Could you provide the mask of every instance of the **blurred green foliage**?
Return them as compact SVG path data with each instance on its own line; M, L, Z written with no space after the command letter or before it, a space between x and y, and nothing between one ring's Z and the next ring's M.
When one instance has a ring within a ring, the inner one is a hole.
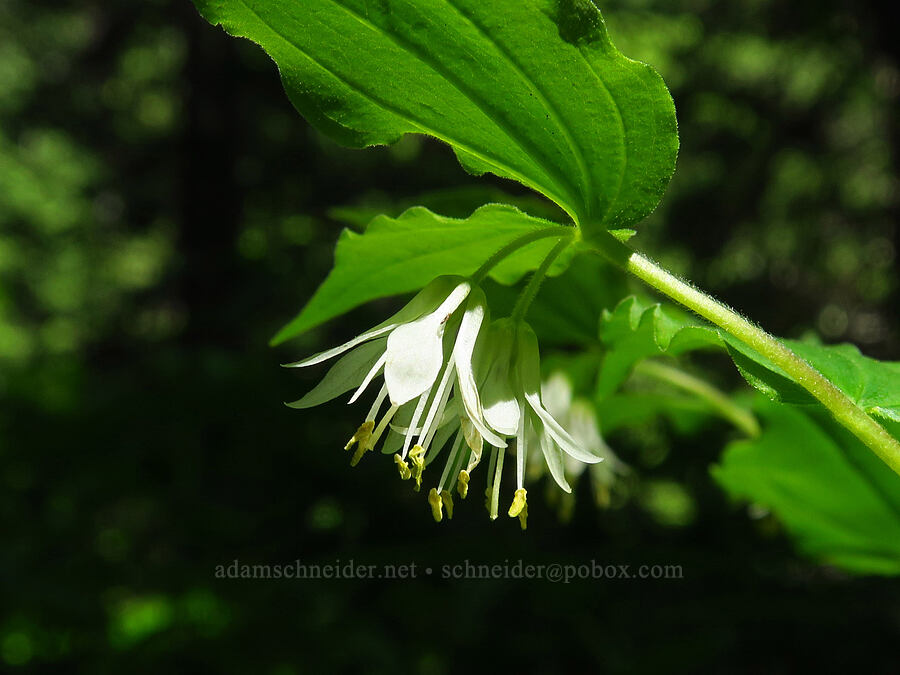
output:
M366 461L351 472L340 449L357 415L336 403L309 417L282 408L316 378L285 374L276 365L376 323L395 304L380 301L272 353L265 344L323 279L343 220L361 226L377 210L394 213L417 201L448 215L464 217L488 194L512 193L521 207L543 217L549 212L510 183L465 176L447 148L416 138L365 152L347 151L313 134L286 101L271 63L251 44L231 40L201 21L187 1L97 2L0 2L0 666L42 672L367 672L449 673L460 666L487 670L475 647L485 639L507 665L528 672L794 672L802 666L887 672L895 666L900 589L886 580L849 578L798 560L780 523L761 509L733 508L707 471L734 433L725 423L691 409L690 425L648 413L608 441L638 475L625 500L603 513L581 498L565 528L540 498L534 500L525 537L511 521L488 522L475 499L458 506L454 520L435 527L424 500L407 492L388 462ZM679 113L682 149L674 183L634 243L773 330L792 338L817 330L827 341L852 340L872 357L900 359L897 96L900 91L900 56L889 22L866 3L684 0L612 0L602 6L621 51L656 65L672 90ZM253 582L215 580L213 566L238 558L252 562L331 561L338 557L366 563L485 561L671 563L685 566L681 582L586 582L558 585L511 581ZM697 357L724 390L741 386L727 359ZM625 399L609 412L622 418L642 412ZM575 322L572 337L591 329Z

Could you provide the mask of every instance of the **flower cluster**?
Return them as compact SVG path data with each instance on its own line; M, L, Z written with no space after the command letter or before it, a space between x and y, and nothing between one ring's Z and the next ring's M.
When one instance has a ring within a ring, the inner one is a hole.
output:
M519 518L524 530L527 516L526 467L530 447L538 448L552 476L567 491L563 460L592 464L602 461L602 439L597 446L581 444L546 410L541 397L540 359L536 335L525 322L507 318L491 321L485 295L479 287L463 277L443 276L435 279L394 316L346 343L288 366L307 367L341 356L316 387L290 407L310 408L353 390L350 403L357 401L380 375L384 380L364 421L346 444L345 449L355 448L352 465L381 442L382 453L393 454L401 478L414 481L417 492L421 487L425 468L444 453L444 469L428 496L435 520L441 521L445 509L452 518L452 482L461 498L467 497L471 475L489 448L486 497L491 518L498 516L501 479L506 455L516 457L516 487L508 514Z

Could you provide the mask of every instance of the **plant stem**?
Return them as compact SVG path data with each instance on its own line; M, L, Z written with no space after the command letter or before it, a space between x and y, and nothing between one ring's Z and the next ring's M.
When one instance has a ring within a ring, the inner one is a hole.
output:
M534 273L528 283L519 296L514 307L511 317L514 320L522 320L535 297L546 274L549 268L560 253L572 243L572 237L565 237L560 239L554 247L548 254Z
M565 236L574 237L578 232L573 226L553 226L535 230L521 236L503 247L488 258L471 276L473 283L480 283L493 267L501 261L519 249L540 239Z
M838 422L847 428L896 472L900 475L900 443L853 401L818 371L776 338L755 325L727 306L675 276L644 256L634 251L607 233L590 240L598 253L617 265L747 344L779 367L827 408Z
M707 382L680 369L654 360L644 360L635 366L635 372L669 384L690 393L703 400L721 416L732 423L743 432L752 438L758 437L761 432L760 426L754 415L749 411L739 406L721 391Z

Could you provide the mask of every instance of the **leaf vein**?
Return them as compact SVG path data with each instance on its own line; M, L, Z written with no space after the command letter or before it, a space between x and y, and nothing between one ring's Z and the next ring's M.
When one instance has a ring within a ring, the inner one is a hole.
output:
M491 35L482 24L467 14L456 4L456 0L445 0L446 3L465 19L483 35L507 61L519 76L537 96L550 115L553 121L564 137L569 146L581 174L584 192L582 196L586 205L591 198L593 192L592 177L581 147L577 143L569 125L562 117L556 105L550 100L534 78L529 75L520 64L495 36Z
M390 32L373 22L339 0L330 0L330 2L340 8L363 25L378 33L443 78L455 89L466 98L512 142L522 150L543 173L555 183L556 189L569 195L571 201L573 186L569 184L570 180L555 167L548 163L540 148L528 139L520 137L501 116L496 116L481 96L459 81L457 77L432 57L401 37Z
M236 0L241 4L275 35L313 64L372 103L382 107L403 121L411 125L416 132L426 134L452 146L460 149L506 173L510 177L518 181L550 199L558 204L571 215L574 211L569 199L564 197L554 190L548 190L546 186L538 185L532 180L487 150L479 149L433 129L418 120L412 118L409 113L388 102L376 97L357 84L329 68L311 55L297 43L266 20L245 0Z

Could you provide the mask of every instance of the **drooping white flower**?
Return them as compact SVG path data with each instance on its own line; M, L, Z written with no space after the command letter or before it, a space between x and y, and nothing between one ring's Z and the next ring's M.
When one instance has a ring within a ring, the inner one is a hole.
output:
M485 347L479 351L477 371L480 375L482 406L486 423L500 435L515 439L516 475L516 492L508 512L511 517L519 517L524 530L527 516L527 492L525 486L525 472L529 446L536 438L549 471L564 490L571 491L565 479L563 456L587 465L601 462L603 458L591 443L583 444L573 437L544 406L541 396L540 358L537 339L532 329L524 322L511 319L502 319L492 323L485 337ZM497 518L500 480L505 452L495 447L492 453L489 472L488 505L492 518Z
M384 383L365 419L344 448L357 447L350 464L355 465L366 451L373 449L401 410L408 414L396 460L402 477L415 476L418 488L425 463L425 455L447 418L451 392L456 391L455 408L481 437L494 445L505 446L505 441L486 425L475 381L472 362L475 345L488 313L484 292L462 277L442 276L434 280L392 317L344 344L287 366L292 367L309 367L343 354L318 385L301 399L288 405L294 408L310 408L355 389L349 403L356 402L375 378L383 375ZM407 456L412 461L412 469L406 464ZM386 402L387 410L378 418Z
M549 412L567 428L575 439L584 446L594 448L604 461L589 467L590 477L596 503L600 506L608 506L612 488L629 470L628 465L621 461L603 439L597 421L596 413L591 403L583 399L575 398L572 385L568 377L560 372L555 372L542 383L542 398ZM565 492L571 492L567 479L576 480L588 466L569 457L564 457L564 474L560 479L555 475L554 479Z

